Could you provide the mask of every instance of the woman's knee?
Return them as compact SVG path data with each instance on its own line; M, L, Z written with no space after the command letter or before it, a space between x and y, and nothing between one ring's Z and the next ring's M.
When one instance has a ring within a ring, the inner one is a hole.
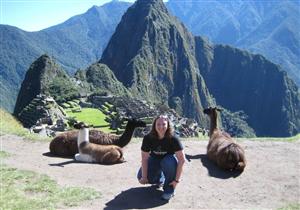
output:
M161 167L163 171L174 171L174 170L176 171L177 166L177 162L178 162L175 156L173 155L168 155L164 157L161 162Z

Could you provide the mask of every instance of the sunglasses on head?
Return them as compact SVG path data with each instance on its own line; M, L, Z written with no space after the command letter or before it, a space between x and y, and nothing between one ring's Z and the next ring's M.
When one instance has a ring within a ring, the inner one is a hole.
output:
M157 118L166 119L164 120L169 120L168 116L166 115L161 115Z

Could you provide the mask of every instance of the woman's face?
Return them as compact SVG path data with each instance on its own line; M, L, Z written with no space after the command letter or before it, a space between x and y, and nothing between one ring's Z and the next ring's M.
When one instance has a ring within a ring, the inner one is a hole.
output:
M158 118L156 121L155 128L157 132L159 137L161 138L164 137L165 134L168 128L168 120L164 118Z

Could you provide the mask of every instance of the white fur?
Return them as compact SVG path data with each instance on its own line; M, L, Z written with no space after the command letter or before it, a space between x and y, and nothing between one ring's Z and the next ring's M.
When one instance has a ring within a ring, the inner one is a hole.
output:
M83 154L77 153L76 155L75 153L75 158L77 161L84 162L94 162L93 158L89 155L87 154Z
M104 163L105 161L114 161L111 163L116 163L124 161L123 160L123 155L122 151L118 146L114 145L100 145L94 144L89 142L89 129L87 128L81 128L78 133L77 141L79 150L79 153L75 154L75 159L78 161L83 162L94 163L92 162ZM107 158L112 158L110 159L106 160ZM84 143L84 145L81 144Z
M79 130L77 141L79 150L79 153L75 154L75 158L77 161L84 162L94 162L94 160L92 156L88 154L82 154L82 151L81 153L79 145L84 142L88 142L89 144L89 129L87 128L83 128Z
M78 143L78 148L80 144L84 142L89 142L89 129L87 128L83 128L79 130L77 141Z

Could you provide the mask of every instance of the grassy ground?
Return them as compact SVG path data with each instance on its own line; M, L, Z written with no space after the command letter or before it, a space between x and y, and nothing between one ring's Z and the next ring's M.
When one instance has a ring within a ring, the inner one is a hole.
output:
M69 110L67 110L67 115L71 117L76 117L74 118L78 121L82 121L88 124L95 126L99 126L102 128L98 128L101 130L105 132L110 132L114 131L109 128L109 123L108 123L105 121L106 115L99 110L100 109L90 108L84 108L80 110L82 111L80 112L73 112Z
M76 206L80 204L80 201L93 199L99 197L100 193L92 189L84 188L70 187L64 188L57 185L55 181L51 180L48 176L42 175L29 171L20 170L0 164L0 209L56 209L63 206L66 207ZM50 140L50 138L41 137L36 134L30 134L28 130L23 128L21 124L10 114L1 109L0 110L0 135L9 134L13 134L32 140ZM6 151L0 151L0 162L4 158L11 156Z
M297 134L297 135L290 137L263 137L251 138L247 138L247 140L256 141L284 141L293 142L297 140L300 140L300 134ZM244 139L243 137L242 139Z
M0 189L0 209L56 209L60 207L67 207L78 206L82 201L96 199L102 195L98 192L90 188L68 187L61 187L57 185L57 183L45 175L41 175L30 171L20 170L1 164L0 167ZM0 155L0 160L9 156L9 154L1 150Z
M41 137L41 136L37 134L29 133L29 130L24 128L21 123L14 118L11 114L1 109L0 110L0 136L6 134L12 134L23 137L27 139L34 140L44 140L48 141L51 139L47 137Z
M0 110L0 136L6 134L12 134L24 137L24 138L32 140L49 140L52 138L42 137L36 134L30 134L27 129L23 128L22 126L12 115L1 109ZM75 118L86 123L105 127L99 128L105 132L112 132L108 125L110 125L104 120L105 116L100 110L96 109L87 108L82 110L82 112L78 113L73 113L72 114L70 110L67 115L77 117ZM238 141L246 140L255 141L287 141L292 142L300 139L300 134L290 137L284 137L278 138L270 137L248 138L237 138ZM204 136L201 134L199 134L199 137L187 138L180 138L183 140L208 140L209 138L208 136Z
M277 209L280 210L299 210L300 208L300 203L296 204L290 204L284 207Z
M238 141L242 141L246 140L253 141L278 141L293 142L299 140L300 140L300 134L297 134L297 135L290 137L265 137L247 138L233 138L236 139ZM208 136L204 136L201 134L200 133L199 137L185 138L180 138L183 140L197 140L195 141L201 140L199 141L205 140L209 140L209 138Z

